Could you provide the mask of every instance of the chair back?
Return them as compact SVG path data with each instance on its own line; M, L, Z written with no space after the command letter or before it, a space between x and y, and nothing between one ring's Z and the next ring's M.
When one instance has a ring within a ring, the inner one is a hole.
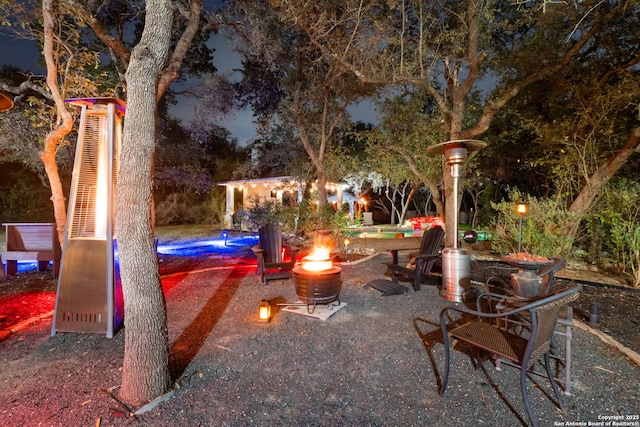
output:
M535 361L542 357L550 348L551 339L553 335L559 315L561 309L569 303L577 299L578 293L582 288L582 286L576 286L556 292L538 300L530 305L531 318L533 323L532 334L536 335L531 337L529 342L530 354L528 361Z
M264 252L264 260L266 264L275 263L281 263L283 260L283 246L281 232L279 225L271 223L269 223L258 229L259 237L259 246Z
M428 230L424 233L422 238L419 253L422 254L434 254L438 253L442 245L444 237L444 229L440 226L434 226Z
M440 251L444 237L444 229L440 226L435 226L424 233L421 243L420 254L436 254ZM420 268L420 274L428 275L433 267L436 260L435 258L418 264L415 268Z

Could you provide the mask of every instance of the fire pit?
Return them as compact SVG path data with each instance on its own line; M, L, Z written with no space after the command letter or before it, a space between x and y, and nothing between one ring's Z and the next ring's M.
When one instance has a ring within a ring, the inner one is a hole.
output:
M308 313L313 313L318 304L330 304L336 301L340 304L339 296L342 284L341 277L341 268L334 266L330 257L332 245L332 240L330 234L324 233L318 233L316 239L314 239L314 246L312 252L301 260L292 270L296 293L302 302L306 304Z
M511 273L511 285L514 291L516 297L520 297L526 299L538 296L542 292L543 278L537 275L537 271L544 266L550 265L552 261L545 257L522 253L517 253L502 257L503 260L513 267L518 268L518 273Z

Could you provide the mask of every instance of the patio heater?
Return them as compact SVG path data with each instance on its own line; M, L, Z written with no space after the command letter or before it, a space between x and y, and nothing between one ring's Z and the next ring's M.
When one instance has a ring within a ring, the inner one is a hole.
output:
M66 100L71 104L81 107L81 114L67 216L67 220L52 328L52 336L59 332L105 333L108 338L112 338L115 330L123 320L124 310L117 247L113 228L114 206L114 194L118 171L119 157L122 138L122 122L127 105L121 100L110 98L82 98Z
M426 153L434 155L444 155L446 164L450 167L453 180L454 215L453 230L446 230L452 232L453 238L453 247L443 249L442 254L442 283L441 296L449 301L462 302L464 291L470 288L471 271L470 264L470 256L467 250L458 247L458 226L459 220L458 203L459 181L466 175L465 166L468 153L475 152L485 147L486 143L475 140L453 140L429 147Z

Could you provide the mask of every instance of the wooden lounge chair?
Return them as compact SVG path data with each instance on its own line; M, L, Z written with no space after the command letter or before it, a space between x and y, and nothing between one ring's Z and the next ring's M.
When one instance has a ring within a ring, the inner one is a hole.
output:
M392 283L397 284L399 280L407 282L411 281L413 284L414 291L419 291L421 282L427 280L430 275L431 270L436 260L440 258L440 251L444 237L444 230L439 226L435 226L426 231L423 235L420 247L416 256L415 268L404 266L399 264L399 251L416 251L416 248L398 249L389 250L392 256L392 262L387 265L387 272L391 272L392 276Z
M252 248L258 259L258 266L256 274L260 274L261 278L261 283L267 284L268 280L288 279L292 277L292 269L296 262L295 258L296 250L283 244L283 240L279 226L274 224L267 224L259 229L259 246ZM285 262L285 255L287 255L288 260Z
M527 414L533 426L537 426L537 419L530 404L527 386L527 374L533 371L534 363L544 357L546 375L550 382L560 408L564 411L564 404L550 367L550 355L551 341L561 309L576 298L582 287L578 286L553 293L507 311L496 313L482 310L484 300L493 298L502 301L514 298L498 294L483 294L477 298L477 309L473 310L460 305L444 307L440 313L440 321L445 347L445 369L439 395L445 394L450 370L450 340L462 341L481 350L476 365L476 370L482 362L482 353L487 352L499 358L506 364L520 368L520 387ZM530 325L525 334L517 334L504 329L504 320L525 313L529 319ZM451 320L451 311L474 318L468 322L449 330L446 323Z

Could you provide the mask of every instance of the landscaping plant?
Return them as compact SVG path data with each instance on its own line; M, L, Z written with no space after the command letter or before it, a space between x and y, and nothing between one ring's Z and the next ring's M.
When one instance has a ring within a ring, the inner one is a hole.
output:
M597 206L597 210L594 216L605 228L604 244L614 258L617 268L623 273L631 276L631 281L634 287L640 286L640 182L623 179L619 179L609 185L603 193L602 197Z
M522 252L550 257L569 254L573 244L573 238L564 232L566 224L576 221L575 215L568 211L564 200L559 196L541 199L523 194L517 189L512 189L509 194L509 200L504 200L498 203L492 203L492 208L499 212L493 223L495 230L493 248L497 251L504 254L518 252L519 229L520 217L516 210L516 204L523 202L528 204L528 213L522 217Z

